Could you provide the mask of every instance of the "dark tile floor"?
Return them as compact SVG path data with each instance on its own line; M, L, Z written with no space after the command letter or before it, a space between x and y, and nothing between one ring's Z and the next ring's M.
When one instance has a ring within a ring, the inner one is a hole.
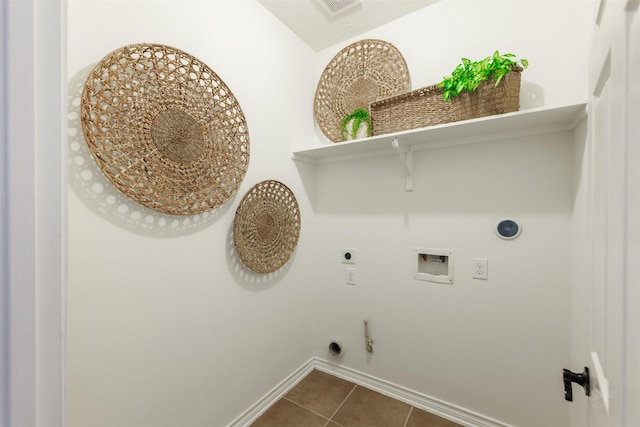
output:
M278 401L253 423L251 427L384 427L461 427L457 424L366 388L317 370L313 370L282 398Z

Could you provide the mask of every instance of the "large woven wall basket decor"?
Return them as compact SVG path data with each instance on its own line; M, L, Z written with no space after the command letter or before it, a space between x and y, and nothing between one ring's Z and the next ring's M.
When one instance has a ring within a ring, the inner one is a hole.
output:
M341 130L341 122L344 117L359 108L369 110L369 106L372 102L409 91L411 87L410 74L403 56L396 47L385 41L373 39L365 39L352 44L341 50L328 64L321 75L316 91L314 101L314 111L316 122L323 133L331 142L338 142L342 141Z
M122 193L146 207L169 214L190 215L213 209L223 204L237 191L247 171L250 153L248 128L242 109L231 91L215 72L201 61L178 49L158 44L132 44L115 50L103 58L87 77L81 97L81 119L84 136L94 159L104 174Z
M297 201L292 191L283 183L273 180L265 180L255 185L245 194L236 211L233 227L233 238L237 253L242 262L251 270L258 273L270 273L282 267L291 257L297 245L301 224L301 217Z

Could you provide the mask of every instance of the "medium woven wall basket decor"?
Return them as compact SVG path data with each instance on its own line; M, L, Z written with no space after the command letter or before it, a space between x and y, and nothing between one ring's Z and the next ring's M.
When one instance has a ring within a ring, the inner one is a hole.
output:
M408 91L411 87L409 70L402 54L391 44L382 40L366 39L352 44L344 48L331 60L322 73L316 90L314 102L314 113L318 126L326 137L333 142L341 142L341 121L348 114L359 108L369 110L369 103Z
M245 194L236 211L233 227L233 240L238 255L242 262L251 270L258 273L270 273L280 268L289 260L295 249L299 238L301 223L301 217L297 201L292 191L283 183L273 180L265 180L255 185Z
M121 192L142 205L161 212L178 215L191 215L213 209L223 204L237 191L247 171L250 156L248 128L241 107L231 91L215 72L201 61L178 49L158 44L133 44L119 48L103 58L87 77L81 97L81 120L84 135L93 157L104 174Z

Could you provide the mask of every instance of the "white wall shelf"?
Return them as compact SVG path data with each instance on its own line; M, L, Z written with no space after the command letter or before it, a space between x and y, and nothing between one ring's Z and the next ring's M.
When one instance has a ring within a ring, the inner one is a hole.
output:
M587 102L583 102L561 106L537 108L510 113L404 131L356 140L293 151L292 160L316 164L382 155L396 155L400 153L402 159L407 162L407 190L409 190L412 169L410 153L418 150L473 143L572 130L587 115Z

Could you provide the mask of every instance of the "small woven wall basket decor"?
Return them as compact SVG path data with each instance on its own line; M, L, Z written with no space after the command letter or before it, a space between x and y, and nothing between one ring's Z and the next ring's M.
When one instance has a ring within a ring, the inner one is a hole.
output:
M292 191L283 183L273 180L265 180L255 185L245 194L236 211L233 227L233 240L238 255L242 262L251 270L258 273L270 273L282 267L290 258L296 248L300 232L301 218L297 201Z
M119 48L103 58L87 77L81 97L81 119L84 136L93 157L104 174L122 193L144 206L165 213L179 215L191 215L213 209L223 204L236 192L246 173L249 161L249 135L246 121L241 108L231 91L214 71L201 61L178 49L158 44L133 44Z
M352 44L341 50L328 64L321 75L316 91L314 101L314 112L317 123L324 135L332 142L342 142L341 129L341 121L348 114L359 108L369 110L369 105L374 101L397 95L410 90L410 76L407 65L402 55L395 46L385 41L372 39L365 39Z

